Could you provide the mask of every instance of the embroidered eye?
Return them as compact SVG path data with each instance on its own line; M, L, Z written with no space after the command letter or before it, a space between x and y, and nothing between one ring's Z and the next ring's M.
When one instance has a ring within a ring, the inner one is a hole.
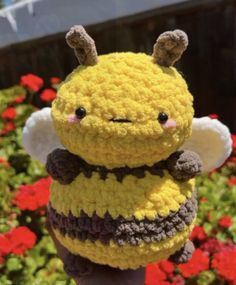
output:
M78 119L83 119L86 115L86 109L84 107L80 107L76 109L75 114Z
M164 124L168 119L168 115L166 113L162 112L160 112L158 116L158 120L160 124Z

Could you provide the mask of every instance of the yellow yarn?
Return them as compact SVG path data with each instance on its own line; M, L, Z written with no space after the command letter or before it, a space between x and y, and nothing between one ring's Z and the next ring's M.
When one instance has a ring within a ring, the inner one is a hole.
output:
M153 164L166 159L179 148L190 135L193 115L192 98L185 81L174 67L167 68L154 63L152 57L141 53L136 54L128 52L126 53L116 53L100 56L98 64L93 66L81 66L74 70L60 87L57 97L52 106L52 116L55 130L61 142L67 150L79 156L90 164L103 166L110 168L129 166L134 167ZM53 208L58 212L68 215L70 210L73 215L79 217L81 209L91 217L94 212L102 218L107 211L114 219L121 215L127 219L133 216L139 220L146 218L153 221L158 215L165 217L169 215L171 211L177 212L180 207L192 194L194 186L194 178L187 182L177 182L165 169L163 178L146 172L145 178L128 175L120 183L111 172L105 180L101 179L95 171L90 178L86 178L83 174L79 174L71 184L63 185L53 180L50 199ZM124 269L144 266L148 263L167 258L182 247L187 240L193 224L174 236L160 242L144 243L138 246L127 244L120 246L112 241L108 245L104 245L98 240L94 243L88 240L84 242L64 236L55 229L55 234L60 242L72 252L88 258L94 262ZM176 128L165 128L158 122L157 117L160 112L165 112L169 118L176 122ZM80 107L85 107L87 114L79 123L69 123L68 119ZM114 123L110 119L129 119L132 123Z
M59 241L71 252L85 257L96 263L103 264L108 264L113 267L118 267L121 269L129 269L127 268L135 269L141 266L164 259L168 259L168 257L180 249L184 245L187 240L190 233L193 227L194 222L193 224L187 227L181 232L177 233L174 237L158 242L148 244L144 243L138 246L134 246L127 244L123 246L120 246L111 241L108 245L103 245L100 241L92 242L88 240L84 242L74 239L74 240L70 238L66 235L64 236L60 234L58 230L54 230L56 236Z
M56 132L62 143L69 151L80 156L91 164L105 166L109 168L126 166L134 167L146 164L151 165L167 157L181 146L186 138L190 136L193 114L192 97L183 78L174 67L166 68L154 63L152 57L141 53L136 54L129 52L124 53L116 53L100 56L98 64L94 66L78 67L66 80L59 89L57 99L53 102L52 113ZM177 124L176 128L164 129L157 120L158 112L166 112L170 118L174 119ZM68 118L81 105L88 111L86 117L77 124L68 124ZM112 118L130 119L132 124L122 124L110 122Z
M71 211L74 216L80 216L80 209L90 216L95 212L99 216L103 218L107 210L114 219L121 215L127 219L133 216L140 220L146 217L151 220L155 219L157 215L166 216L172 211L178 211L181 204L185 202L192 194L194 186L194 178L186 182L176 182L168 172L164 171L165 175L163 178L147 173L145 178L139 179L133 176L129 175L125 177L122 183L118 182L113 174L109 174L106 180L100 179L97 173L94 173L90 179L81 174L69 185L62 185L54 180L51 189L50 199L52 206L58 213L62 213L66 215Z

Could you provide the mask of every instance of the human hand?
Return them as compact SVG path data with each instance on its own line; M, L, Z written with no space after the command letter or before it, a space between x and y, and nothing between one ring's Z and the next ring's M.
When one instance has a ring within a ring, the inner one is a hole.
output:
M144 285L145 272L145 268L141 268L136 270L121 270L116 268L112 268L108 266L96 264L87 259L82 257L78 255L74 255L71 253L63 246L60 243L57 239L53 231L48 218L47 219L46 226L53 241L57 250L58 257L63 261L64 267L65 272L74 279L77 285Z

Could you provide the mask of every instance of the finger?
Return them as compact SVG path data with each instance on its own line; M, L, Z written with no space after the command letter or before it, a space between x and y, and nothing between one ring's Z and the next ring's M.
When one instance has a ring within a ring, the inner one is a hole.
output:
M145 268L141 268L136 270L122 270L106 266L98 265L94 265L94 269L92 273L90 275L84 276L83 276L79 279L80 285L95 285L99 284L108 285L144 285L145 272Z
M46 226L54 242L55 246L57 250L58 256L63 262L67 273L71 276L70 271L74 271L78 270L78 274L73 274L73 277L77 285L96 285L100 284L105 285L144 285L145 272L145 268L141 268L136 270L121 270L116 268L112 268L108 266L96 264L80 256L76 256L71 253L64 247L60 243L55 236L53 231L48 216L46 222Z

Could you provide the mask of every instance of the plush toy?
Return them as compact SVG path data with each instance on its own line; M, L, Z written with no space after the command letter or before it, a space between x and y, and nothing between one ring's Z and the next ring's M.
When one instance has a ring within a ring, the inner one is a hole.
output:
M180 30L166 32L159 36L154 46L152 56L141 53L123 52L97 56L95 44L82 26L73 26L66 36L67 43L74 49L80 64L59 87L57 97L50 108L45 108L32 114L26 123L23 133L23 142L28 153L45 164L48 172L53 177L48 208L50 222L57 240L75 256L79 255L88 259L92 262L122 269L135 269L163 259L168 259L178 263L186 262L191 256L194 249L193 245L188 239L195 221L197 208L197 196L194 181L194 177L201 172L208 171L221 165L231 152L231 141L229 129L217 120L206 117L198 119L193 117L192 96L183 77L173 66L185 50L188 44L187 34Z

